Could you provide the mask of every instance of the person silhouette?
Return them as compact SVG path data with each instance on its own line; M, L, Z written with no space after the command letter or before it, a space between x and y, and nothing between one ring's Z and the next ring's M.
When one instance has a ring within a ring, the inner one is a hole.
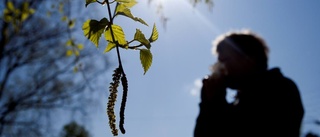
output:
M200 111L196 120L196 124L194 130L194 137L285 137L296 137L300 136L300 128L304 113L304 109L302 103L299 90L295 83L289 78L283 75L279 67L268 69L268 56L269 50L263 39L256 34L249 30L243 30L241 31L233 31L220 35L215 41L213 50L217 56L218 60L212 67L212 74L205 77L202 81L203 85L201 91L201 101L199 105ZM227 88L237 90L235 100L231 103L226 102L226 92Z

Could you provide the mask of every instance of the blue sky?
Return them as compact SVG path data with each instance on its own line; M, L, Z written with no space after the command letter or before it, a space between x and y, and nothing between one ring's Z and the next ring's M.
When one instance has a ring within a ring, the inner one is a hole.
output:
M202 77L210 73L209 66L217 60L211 53L211 43L218 35L231 30L236 30L247 28L252 30L264 38L270 49L270 57L269 64L270 68L280 67L283 73L294 81L300 90L306 113L303 123L303 132L311 131L320 134L320 127L315 126L312 121L320 118L319 92L320 86L320 66L318 62L320 48L320 20L319 11L320 1L316 0L301 1L293 0L283 0L279 1L273 0L234 0L230 1L220 0L214 0L215 5L211 11L206 5L199 5L195 8L191 7L186 0L162 0L154 1L163 3L165 15L169 17L166 30L162 27L158 17L155 13L154 4L148 6L146 1L140 0L138 5L132 9L133 14L142 18L149 23L151 27L145 27L127 19L116 18L115 22L123 26L126 33L132 35L136 27L140 28L146 35L150 35L153 22L157 24L159 31L159 40L152 45L153 63L147 74L143 76L143 70L140 64L138 51L129 51L121 50L124 66L129 82L129 90L125 123L127 134L118 136L147 137L192 137L196 118L198 114L199 92L201 85L199 81ZM107 101L107 92L101 106L89 121L94 122L88 128L94 137L112 136L105 113L105 108ZM111 59L116 60L115 50L110 55ZM105 91L109 90L106 85ZM99 15L98 19L104 15Z

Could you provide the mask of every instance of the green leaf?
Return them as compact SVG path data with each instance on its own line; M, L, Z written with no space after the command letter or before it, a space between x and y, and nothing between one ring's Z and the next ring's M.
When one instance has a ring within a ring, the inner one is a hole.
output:
M21 15L21 20L22 22L26 20L29 16L29 14L25 12L24 11Z
M133 20L141 23L147 26L149 25L142 19L137 17L135 17L133 16L130 9L128 7L127 8L125 4L118 4L116 8L116 15L122 15L132 19Z
M13 18L11 14L13 13L7 9L4 9L3 13L4 15L4 19L6 22L10 22L14 19Z
M29 13L32 14L34 14L35 10L36 9L29 9Z
M110 27L109 26L105 32L105 38L107 41L115 43L116 40L118 43L118 44L122 45L126 45L127 43L126 38L125 40L125 35L121 27L121 26L113 24L112 26L111 24L111 26L115 40L115 41L113 41Z
M116 14L119 14L124 15L131 18L135 18L134 17L131 12L129 8L128 8L123 4L118 4L116 8Z
M7 7L5 7L7 8L3 10L4 19L6 22L10 22L14 20L14 19L17 14L15 14L16 8L15 10L14 4L10 1L9 0L6 4Z
M86 2L85 7L86 7L90 4L98 1L96 0L86 0Z
M85 36L97 46L95 47L98 47L99 41L100 38L106 27L109 23L109 21L105 18L104 18L99 21L95 20L88 20L83 24L82 29L84 33Z
M77 47L80 51L81 50L84 48L83 44L78 44Z
M117 46L115 45L117 44L110 42L108 42L108 44L105 50L104 49L104 53L106 53L110 51Z
M68 17L67 16L63 16L62 18L61 16L61 21L67 21L68 19Z
M66 46L72 46L73 45L73 41L74 40L70 39L66 42Z
M143 19L136 17L134 17L133 20L141 23L147 26L149 26Z
M8 1L7 4L7 9L11 11L14 11L15 9L14 4L10 1Z
M76 66L73 68L73 72L76 73L79 71L78 67Z
M68 26L70 29L74 27L75 25L75 19L71 20L68 21Z
M23 2L22 7L23 12L24 11L28 11L29 9L29 3L27 2Z
M135 0L116 0L116 1L121 3L127 7L130 8L137 4L137 1Z
M22 22L26 20L29 16L29 3L27 2L23 2L21 13L21 20Z
M136 29L136 34L135 32L134 40L136 40L140 42L140 43L144 45L145 45L149 50L151 46L149 41L146 39L144 34L138 29Z
M153 42L157 40L158 38L158 32L155 24L154 23L152 33L149 39L150 42Z
M146 49L141 49L140 52L140 59L142 66L144 70L144 74L146 74L146 73L150 67L152 63L152 52L151 54L150 50Z
M71 50L67 50L66 55L68 57L72 55L73 55L73 51Z
M133 0L114 0L121 3L128 3Z
M16 16L20 15L21 13L20 9L15 9L13 12L15 15Z
M78 50L74 50L74 52L75 56L79 56L80 54L80 52Z

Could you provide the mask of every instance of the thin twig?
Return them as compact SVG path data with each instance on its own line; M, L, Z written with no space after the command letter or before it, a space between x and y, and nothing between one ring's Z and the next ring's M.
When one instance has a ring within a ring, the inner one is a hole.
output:
M110 5L108 0L104 1L107 2L108 11L110 22L109 27L110 29L113 42L116 43L116 48L119 65L119 69L120 68L123 74L124 74L124 72L122 66L121 58L119 49L119 45L118 42L115 41L115 39L112 27L113 23L113 18L112 18Z

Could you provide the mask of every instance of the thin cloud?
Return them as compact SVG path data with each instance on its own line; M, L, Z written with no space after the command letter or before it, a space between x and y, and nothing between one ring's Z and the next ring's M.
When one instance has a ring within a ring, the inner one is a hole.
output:
M199 96L200 95L200 91L202 86L202 80L200 78L196 78L198 79L195 79L191 87L190 89L189 87L189 91L190 95L195 96Z

